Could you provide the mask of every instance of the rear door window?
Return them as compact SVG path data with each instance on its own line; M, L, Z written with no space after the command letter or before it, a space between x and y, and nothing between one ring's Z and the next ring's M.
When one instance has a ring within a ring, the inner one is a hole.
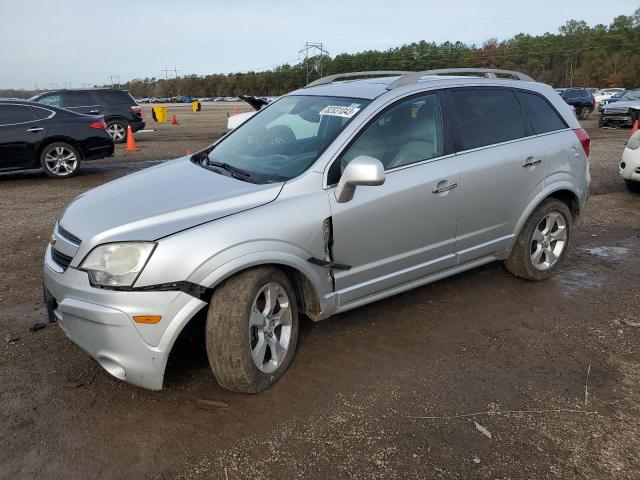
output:
M542 97L536 94L519 91L516 94L524 109L532 125L535 134L540 134L567 128L566 124L562 118L552 106Z
M120 91L105 91L97 93L103 104L108 105L135 105L136 103L128 92Z
M95 99L93 97L89 92L67 92L63 94L63 104L65 108L74 107L78 107L93 106L97 104Z
M0 126L12 125L29 122L36 120L35 114L29 106L21 105L0 105Z
M525 137L527 133L521 108L513 92L507 89L476 88L478 89L460 89L452 90L453 101L456 108L461 130L458 142L458 150L467 150Z
M55 113L50 110L33 106L32 110L38 119L46 119L50 117L53 113Z

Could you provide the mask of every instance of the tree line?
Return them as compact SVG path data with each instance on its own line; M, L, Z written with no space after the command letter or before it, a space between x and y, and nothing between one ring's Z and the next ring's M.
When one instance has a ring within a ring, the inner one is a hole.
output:
M352 54L343 53L333 57L326 56L308 59L316 65L321 62L323 75L370 70L392 70L415 71L443 68L464 67L487 67L521 71L540 81L557 87L580 86L606 87L610 86L632 88L640 86L640 7L633 15L616 17L610 25L599 24L591 27L583 21L570 20L556 34L548 33L541 35L518 34L506 40L488 39L480 46L456 42L440 43L421 41L382 51L371 50ZM263 96L277 96L304 86L307 82L307 65L303 62L293 65L286 64L267 71L208 75L190 75L172 79L145 78L132 80L120 86L138 97L166 97L185 95L198 97L233 96L248 94ZM23 98L36 92L0 90L0 96ZM309 81L320 77L315 70Z

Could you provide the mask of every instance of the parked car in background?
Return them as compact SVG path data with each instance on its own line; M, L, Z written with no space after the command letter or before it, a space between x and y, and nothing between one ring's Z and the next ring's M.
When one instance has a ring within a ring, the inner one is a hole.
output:
M114 377L147 388L160 390L169 353L182 330L200 312L207 315L203 336L214 377L223 388L252 394L263 390L283 375L295 357L301 313L317 321L493 261L503 261L513 275L533 281L547 279L557 271L569 251L575 220L583 209L588 194L590 139L568 107L551 88L521 73L483 69L452 69L426 72L374 72L326 77L276 100L213 145L193 155L152 167L86 192L68 205L57 222L45 255L44 280L48 311L61 328ZM455 76L469 72L491 78Z
M640 119L640 88L627 91L615 102L605 105L599 121L601 127L613 126L622 127L631 127L636 120Z
M116 143L123 143L126 139L127 126L131 126L132 131L135 132L144 128L143 110L128 92L118 89L97 88L93 89L59 90L45 92L34 96L29 100L52 106L67 109L79 113L103 116L108 128L108 132Z
M599 90L593 94L597 106L604 100L607 100L617 93L624 92L624 88L607 88Z
M578 118L587 120L595 108L595 100L591 92L584 88L566 88L560 94L561 98L568 104L574 107Z
M51 178L67 178L77 174L82 161L102 158L112 155L114 150L114 143L107 131L107 126L102 117L85 115L54 107L27 101L0 101L0 171L9 171L40 168Z
M640 194L640 129L631 136L626 145L622 155L621 161L619 165L619 171L629 190Z
M249 104L254 110L254 111L239 113L228 117L227 128L229 130L233 130L239 126L254 115L258 111L262 108L270 103L270 100L264 97L259 97L243 95L241 94L239 98Z
M598 110L599 112L603 112L605 106L609 104L617 102L618 100L624 96L627 91L626 90L622 90L614 94L614 95L607 99L603 99L598 106Z

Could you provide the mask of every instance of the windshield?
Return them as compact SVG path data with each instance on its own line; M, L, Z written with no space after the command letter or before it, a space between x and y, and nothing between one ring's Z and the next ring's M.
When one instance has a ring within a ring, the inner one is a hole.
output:
M202 166L222 167L232 172L240 173L237 178L256 183L265 183L285 181L299 175L312 165L319 156L333 140L370 101L361 99L312 96L286 96L264 108L230 134L213 148L203 162Z
M636 100L640 100L640 89L635 89L637 90L632 90L625 93L621 98L621 100L629 101Z

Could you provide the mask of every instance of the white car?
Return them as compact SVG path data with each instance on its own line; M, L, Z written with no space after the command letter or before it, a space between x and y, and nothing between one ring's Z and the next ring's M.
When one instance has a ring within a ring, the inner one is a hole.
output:
M619 166L620 174L623 178L628 188L633 192L640 193L640 130L637 130L630 138L623 152L621 161Z
M617 93L625 90L622 88L604 88L606 89L601 89L597 91L594 95L595 100L597 105L604 100L607 100Z

